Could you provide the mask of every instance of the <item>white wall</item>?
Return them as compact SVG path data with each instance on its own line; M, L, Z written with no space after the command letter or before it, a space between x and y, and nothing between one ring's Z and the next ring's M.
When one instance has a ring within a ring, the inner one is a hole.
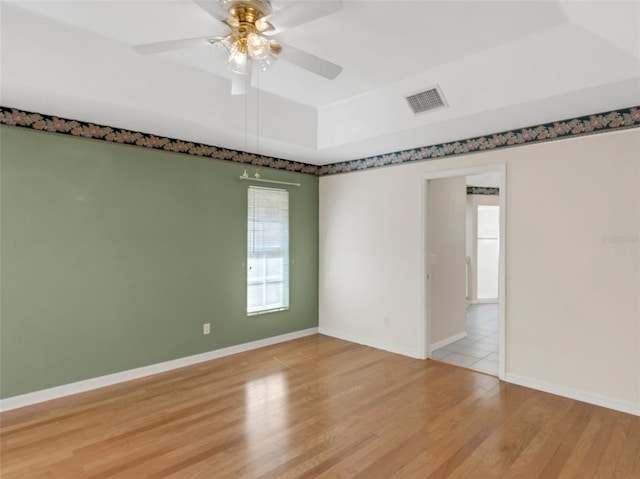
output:
M427 172L495 163L507 163L506 256L506 379L634 412L640 414L640 245L638 241L640 217L640 129L624 131L333 176L320 178L320 331L413 356L419 357L421 348L420 324L423 320L420 286L422 282L422 175ZM385 326L384 317L390 317L389 326Z
M420 261L423 255L420 231L423 226L421 219L415 212L421 209L422 193L419 187L408 187L403 180L404 168L388 168L368 171L363 174L349 174L333 176L320 181L320 295L323 299L319 307L325 333L416 357L420 355L417 335L418 319L422 316L420 301L421 296ZM337 196L331 199L334 190Z
M431 326L431 345L449 341L466 332L466 182L464 176L448 178L434 179L429 181L428 192L429 199L428 203L430 218L427 228L429 243L430 280L431 288L430 302Z

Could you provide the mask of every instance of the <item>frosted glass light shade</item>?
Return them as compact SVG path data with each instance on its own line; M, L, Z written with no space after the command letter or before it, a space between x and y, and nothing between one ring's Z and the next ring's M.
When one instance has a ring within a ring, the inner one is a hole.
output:
M258 60L256 60L256 62L261 71L266 71L269 67L273 65L277 59L276 57L272 55L268 55L268 56L262 59Z
M255 60L262 60L268 57L270 53L270 48L269 41L264 37L255 33L250 33L247 37L247 51L251 58Z
M264 17L259 18L255 23L256 29L260 32L264 32L268 30L273 28Z
M226 49L230 57L238 51L239 47L238 41L230 35L216 43L216 45L220 45Z
M241 74L247 74L247 58L246 54L238 50L231 54L228 63L230 68L234 73Z

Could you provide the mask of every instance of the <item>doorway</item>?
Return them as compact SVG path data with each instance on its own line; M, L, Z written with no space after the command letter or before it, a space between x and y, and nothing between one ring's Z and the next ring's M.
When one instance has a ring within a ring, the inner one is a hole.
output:
M431 173L423 175L424 235L425 257L424 262L424 320L425 356L503 378L506 370L505 299L505 220L506 202L505 165L487 165L487 166Z

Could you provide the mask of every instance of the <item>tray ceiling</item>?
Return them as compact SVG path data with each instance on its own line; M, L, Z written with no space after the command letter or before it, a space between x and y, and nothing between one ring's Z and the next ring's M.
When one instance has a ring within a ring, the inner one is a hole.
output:
M230 96L230 78L221 49L206 47L142 57L131 50L131 45L211 34L213 20L192 1L11 1L1 2L1 104L7 106L319 165L461 139L640 104L640 3L633 1L442 2L428 1L343 1L343 10L286 32L282 40L343 66L343 73L332 82L280 61L257 79L259 87L240 97ZM405 97L438 86L449 106L415 115ZM276 10L287 2L273 2Z

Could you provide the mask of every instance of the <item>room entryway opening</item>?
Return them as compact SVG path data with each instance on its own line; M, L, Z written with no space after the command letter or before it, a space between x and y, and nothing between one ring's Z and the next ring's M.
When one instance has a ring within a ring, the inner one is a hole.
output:
M489 166L424 174L425 259L424 263L425 285L424 291L425 357L472 369L502 378L505 373L505 351L506 347L504 295L505 273L504 255L505 249L505 165L489 165Z

